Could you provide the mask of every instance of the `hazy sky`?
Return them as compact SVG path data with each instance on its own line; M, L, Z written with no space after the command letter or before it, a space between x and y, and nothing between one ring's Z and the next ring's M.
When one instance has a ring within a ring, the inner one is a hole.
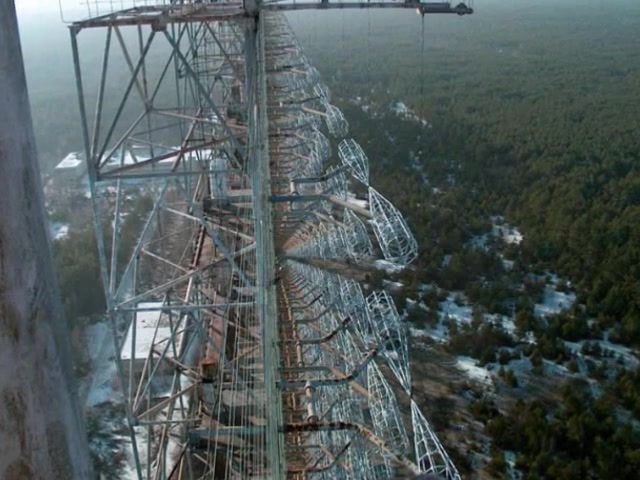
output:
M28 21L36 18L45 19L62 23L61 16L61 10L68 21L77 20L82 16L87 17L87 8L81 5L82 0L14 0L19 21Z
M46 1L38 0L15 0L15 4L19 14L41 12L58 12L59 8L59 4L58 0L50 0ZM62 0L62 4L66 7L80 4L78 0Z
M140 5L145 3L143 0L54 0L14 0L16 5L19 18L48 15L55 16L60 19L60 10L67 21L78 20L89 16L129 7L136 3ZM162 3L162 0L156 0L148 3Z

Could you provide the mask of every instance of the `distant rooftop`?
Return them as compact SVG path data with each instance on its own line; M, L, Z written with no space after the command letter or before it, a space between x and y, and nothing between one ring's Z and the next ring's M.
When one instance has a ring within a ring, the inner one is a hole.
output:
M82 164L84 158L82 154L78 152L70 152L55 168L56 170L69 169L74 169L78 167L78 166Z
M143 360L147 358L153 344L161 344L164 348L164 343L160 343L167 340L171 337L171 329L169 325L168 316L162 313L161 309L163 305L162 302L146 302L137 304L139 308L157 308L157 310L136 312L135 323L131 324L121 351L121 360L130 360L132 352L132 330L135 324L136 329L135 334L135 354L134 358L137 360ZM172 351L170 348L166 355L172 357Z

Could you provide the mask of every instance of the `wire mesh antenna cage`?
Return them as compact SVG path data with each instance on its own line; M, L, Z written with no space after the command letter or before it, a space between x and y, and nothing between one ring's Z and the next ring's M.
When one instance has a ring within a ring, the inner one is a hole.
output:
M377 251L397 265L405 266L417 256L417 244L398 209L371 187L364 199L349 191L354 179L369 186L367 155L353 138L340 142L348 133L348 122L313 68L280 10L300 9L298 2L269 2L253 6L236 2L85 2L90 18L73 24L70 30L101 271L113 334L117 374L129 427L132 462L140 479L259 478L388 478L393 474L432 472L448 475L456 471L417 405L409 430L403 423L395 394L411 395L406 334L392 298L383 291L364 294L361 284L325 268L327 263L373 262ZM87 75L78 41L84 30L103 27L105 43L96 97L86 94ZM135 213L142 219L131 232L127 223L136 197L144 197ZM310 2L304 8L350 8L350 4ZM338 140L338 159L333 159L329 137ZM115 99L113 81L127 75ZM415 453L409 447L408 430L414 431ZM409 8L389 1L385 8ZM382 373L391 371L391 385ZM252 8L264 10L257 18Z
M344 165L349 167L353 176L362 183L368 186L369 184L369 163L366 155L358 143L352 139L343 139L338 146L338 151L340 159Z
M369 202L373 217L371 221L374 231L384 255L385 259L401 266L409 264L417 257L418 251L417 243L401 213L385 198L374 189L369 187Z
M364 222L351 210L345 208L343 216L343 221L345 225L344 231L347 238L346 242L349 256L356 262L362 260L372 257L373 253L373 247Z
M408 341L405 329L392 299L386 291L373 291L367 298L367 308L372 330L377 334L384 345L382 355L397 378L400 384L407 394L411 395L411 383L408 353Z

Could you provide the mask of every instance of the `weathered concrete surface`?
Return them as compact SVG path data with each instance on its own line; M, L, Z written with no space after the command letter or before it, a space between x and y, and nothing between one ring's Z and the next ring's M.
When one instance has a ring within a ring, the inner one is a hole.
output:
M87 479L92 477L81 412L73 392L69 341L53 267L52 252L45 221L44 200L35 147L30 110L13 0L0 0L0 478L5 480L50 479Z

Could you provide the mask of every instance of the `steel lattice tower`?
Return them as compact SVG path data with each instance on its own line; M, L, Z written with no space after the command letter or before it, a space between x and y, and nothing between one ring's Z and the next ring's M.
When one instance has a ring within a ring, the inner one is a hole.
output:
M281 10L345 8L413 8L425 13L473 13L463 4L404 2L335 3L331 2L151 2L89 2L89 19L73 23L70 28L102 277L112 329L136 468L140 479L287 478L384 478L425 472L456 480L458 473L412 397L406 330L391 297L383 291L366 294L358 282L322 267L332 262L370 262L381 257L402 268L417 256L417 244L401 213L369 184L368 157L355 140L348 137L348 124L298 43ZM106 35L94 110L90 110L78 39L83 31L100 28ZM133 244L123 236L123 225L141 191L150 199ZM125 91L110 89L110 64L118 54L128 78ZM349 188L356 181L368 192L366 198L356 199ZM396 394L402 395L411 412L401 413Z

